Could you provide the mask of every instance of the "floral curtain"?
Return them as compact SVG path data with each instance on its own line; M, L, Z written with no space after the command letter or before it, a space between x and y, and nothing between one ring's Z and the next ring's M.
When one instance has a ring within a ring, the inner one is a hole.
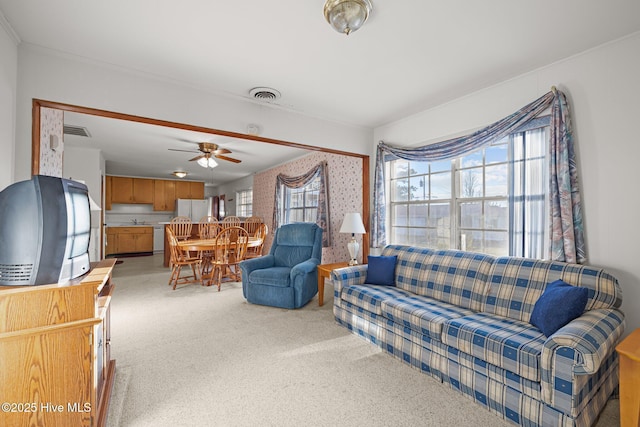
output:
M562 92L553 88L550 92L539 98L510 115L472 134L436 143L414 148L399 148L380 141L377 149L374 184L374 201L371 232L373 247L380 247L386 245L386 232L385 228L386 212L385 179L385 161L394 158L421 161L436 161L456 158L475 150L490 142L507 136L551 107L552 111L551 126L551 169L550 173L551 217L551 230L550 234L552 251L551 258L555 260L581 263L586 261L586 252L583 235L582 214L569 113L569 107Z
M273 218L274 231L283 223L284 199L285 187L292 188L301 188L310 184L314 179L319 178L319 189L318 206L316 218L316 222L323 230L323 247L329 247L331 244L328 186L328 177L327 162L321 162L315 167L303 175L294 177L279 174L276 179L276 183Z
M556 95L552 107L550 141L550 211L551 259L561 261L583 263L587 260L582 213L581 198L579 191L577 167L575 157L573 135L571 125L569 107L565 95L559 91L555 91Z

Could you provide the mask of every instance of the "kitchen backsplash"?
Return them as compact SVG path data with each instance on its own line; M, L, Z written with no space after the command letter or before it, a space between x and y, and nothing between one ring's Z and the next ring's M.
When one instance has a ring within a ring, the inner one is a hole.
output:
M133 225L135 220L138 224L147 224L152 225L164 222L169 222L174 216L174 212L161 212L153 211L153 205L137 204L117 204L112 206L112 210L105 211L105 222L107 226L118 225Z

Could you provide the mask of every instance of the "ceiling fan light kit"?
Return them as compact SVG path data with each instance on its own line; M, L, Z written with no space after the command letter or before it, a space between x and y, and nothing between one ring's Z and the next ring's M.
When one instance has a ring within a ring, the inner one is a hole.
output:
M188 161L196 161L201 167L212 169L219 165L214 158L224 160L235 163L241 163L241 160L225 156L232 152L225 148L220 148L217 144L208 142L198 143L198 151L175 149L168 149L171 151L198 152L202 153Z
M367 20L372 10L372 4L370 0L327 0L324 6L324 16L327 21L336 31L348 35L353 32L358 30Z
M218 164L212 157L208 157L208 155L206 155L197 160L198 165L199 165L205 168L209 168L212 169L218 166Z

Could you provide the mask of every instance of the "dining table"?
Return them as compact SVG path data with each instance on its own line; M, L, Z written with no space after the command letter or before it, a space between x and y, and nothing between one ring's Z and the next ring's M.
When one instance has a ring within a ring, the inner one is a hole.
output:
M178 242L178 246L182 251L191 252L196 252L200 254L210 252L214 252L219 249L219 245L224 243L224 241L219 241L214 238L212 239L187 239ZM214 273L208 264L207 259L203 259L202 272L203 285L211 286L213 279L212 275ZM249 237L247 243L247 248L257 247L261 245L264 239L253 237Z

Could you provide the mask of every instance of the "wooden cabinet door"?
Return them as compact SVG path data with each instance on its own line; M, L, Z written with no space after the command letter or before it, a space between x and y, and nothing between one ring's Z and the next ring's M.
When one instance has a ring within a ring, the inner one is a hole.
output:
M182 181L176 181L176 199L204 199L204 182Z
M175 211L176 189L176 181L165 181L165 185L164 189L165 191L164 195L165 197L165 211Z
M154 180L150 179L142 178L133 178L132 181L132 187L133 197L132 201L135 203L150 204L154 202Z
M190 198L195 199L204 199L204 183L202 182L191 182L190 186L191 196Z
M175 211L176 187L176 182L171 180L154 180L154 201L153 203L155 211Z
M106 255L109 255L118 253L117 242L117 235L116 231L111 228L107 228L106 237Z
M133 178L127 177L123 177L111 176L111 199L112 203L133 203Z
M105 179L105 210L111 210L112 208L112 177L110 176L106 176Z
M131 253L136 252L136 234L124 232L119 232L117 235L117 247L118 253Z
M136 248L135 252L153 252L153 230L150 232L144 231L140 233L136 234Z
M175 191L175 195L176 199L187 199L191 198L191 193L190 182L186 181L176 181Z

